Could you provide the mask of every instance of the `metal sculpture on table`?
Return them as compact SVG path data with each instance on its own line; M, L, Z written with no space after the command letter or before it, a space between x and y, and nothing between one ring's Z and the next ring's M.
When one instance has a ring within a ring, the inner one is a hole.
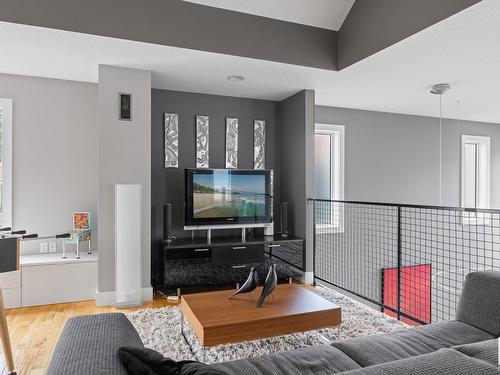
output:
M253 266L250 271L250 273L247 279L243 285L234 293L228 298L231 299L238 294L247 293L249 293L250 298L253 303L255 301L251 292L256 289L259 283L259 279L257 269Z
M260 308L267 297L271 296L272 298L272 292L275 288L277 285L277 283L276 264L272 264L269 269L262 292L262 293L257 303L256 308Z

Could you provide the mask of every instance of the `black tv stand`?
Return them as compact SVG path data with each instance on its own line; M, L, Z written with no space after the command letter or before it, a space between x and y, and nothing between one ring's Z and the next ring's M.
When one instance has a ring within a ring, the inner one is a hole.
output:
M205 287L218 287L244 281L250 268L254 266L262 269L261 275L268 264L277 263L280 277L287 280L291 277L297 278L303 270L304 260L304 248L302 239L295 237L284 238L279 235L271 236L254 235L246 237L244 241L241 236L235 237L215 237L210 240L203 238L183 238L175 239L170 242L164 241L160 246L160 266L158 283L154 286L156 290L174 290L178 288Z

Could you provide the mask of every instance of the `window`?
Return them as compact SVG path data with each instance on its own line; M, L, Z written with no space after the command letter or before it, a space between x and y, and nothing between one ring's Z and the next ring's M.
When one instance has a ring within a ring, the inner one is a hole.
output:
M0 227L12 226L12 100L0 98Z
M465 208L470 208L475 209L479 208L486 209L490 208L490 137L466 135L462 135L462 147L461 206ZM464 224L480 224L485 223L486 217L484 213L464 212Z
M321 124L316 124L315 135L315 198L329 200L344 200L344 126ZM320 233L330 233L343 231L343 218L342 205L333 203L329 205L329 209L326 214L322 213L316 217L316 231Z

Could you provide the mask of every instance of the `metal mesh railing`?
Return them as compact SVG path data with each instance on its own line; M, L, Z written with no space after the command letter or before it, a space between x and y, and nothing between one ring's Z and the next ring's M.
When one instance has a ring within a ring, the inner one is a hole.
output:
M500 210L487 210L362 202L314 200L315 234L314 270L316 279L345 290L378 306L387 314L394 316L410 324L423 324L453 319L465 275L469 272L486 269L500 270Z

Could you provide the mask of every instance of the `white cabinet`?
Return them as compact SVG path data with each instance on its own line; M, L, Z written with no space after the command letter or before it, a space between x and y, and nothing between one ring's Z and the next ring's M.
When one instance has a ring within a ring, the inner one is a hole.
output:
M0 286L2 289L3 296L5 308L14 308L21 307L21 271L14 271L12 272L0 273Z
M22 306L29 306L69 302L85 300L93 300L96 296L98 274L98 262L92 262L62 263L56 264L22 266Z

